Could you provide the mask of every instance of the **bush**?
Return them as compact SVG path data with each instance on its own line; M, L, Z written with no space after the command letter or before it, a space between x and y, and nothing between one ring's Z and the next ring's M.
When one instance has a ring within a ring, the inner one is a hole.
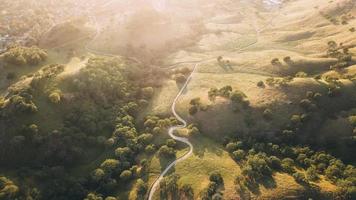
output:
M289 158L286 158L282 160L281 165L281 166L283 170L284 171L291 174L295 172L294 166L294 162L293 160Z
M293 115L292 114L291 121L294 125L299 125L301 122L301 116L299 115Z
M175 153L176 153L174 149L170 147L166 146L168 145L164 145L159 149L158 154L161 157L170 158L175 157Z
M136 184L137 192L138 197L139 197L143 198L147 191L147 185L142 179L138 179Z
M265 85L263 81L259 81L257 84L258 87L264 87Z
M187 79L186 78L183 74L178 74L174 76L174 80L175 80L177 84L184 84L185 83Z
M297 173L293 173L292 177L293 175L293 177L296 181L297 182L303 184L309 183L308 182L306 179L304 174L299 172L295 172Z
M303 72L300 72L296 73L295 77L300 78L305 78L309 75L307 73Z
M244 93L238 90L236 90L230 94L230 100L235 103L243 103L245 98L247 97Z
M190 105L194 106L198 106L202 103L199 101L201 101L199 97L197 98L195 98L191 99L190 104Z
M20 191L18 186L17 186L9 179L5 177L1 176L0 177L0 199L7 200L13 199L17 199L16 197Z
M322 94L318 93L315 93L313 97L314 100L316 101L320 101L322 97Z
M266 80L267 85L272 86L275 84L275 79L272 77L268 78Z
M51 102L55 104L58 104L61 100L61 95L60 91L56 91L52 92L49 96L50 103Z
M174 139L167 139L166 144L167 146L172 148L176 147L177 143L176 142Z
M292 62L291 57L289 56L287 56L283 58L284 62L287 63L287 64Z
M274 65L281 65L281 63L278 58L274 58L271 60L271 64Z
M309 167L306 171L306 178L310 181L317 181L319 178L319 176L318 176L316 168L313 166Z
M154 145L152 144L150 145L149 145L145 147L145 151L146 153L151 155L152 154L156 151L154 150L156 150Z
M236 143L230 142L232 143L228 143L226 146L227 151L231 153L238 149L238 145Z
M242 150L239 150L235 151L232 153L233 157L234 160L239 161L243 160L245 157L245 152Z
M300 106L304 109L308 111L313 110L311 109L312 107L312 102L308 99L302 99L300 102Z
M223 180L222 176L219 172L215 171L211 173L209 179L211 182L215 182L217 185L221 185L223 184Z
M272 111L269 109L265 109L263 113L263 117L268 120L272 118Z
M110 173L114 171L119 167L120 163L118 160L112 159L108 159L104 161L100 166L100 168L104 170L106 173Z
M270 156L269 159L269 165L270 165L272 169L276 170L280 170L281 168L281 160L275 156Z
M243 174L249 177L250 179L255 180L259 180L265 177L269 177L272 175L272 171L269 165L268 164L269 159L267 158L265 154L258 153L260 154L251 154L249 155L246 163L242 170L242 174Z
M189 135L193 136L196 135L200 134L200 130L196 127L192 127L189 132Z
M131 157L132 153L131 149L128 147L124 147L122 148L120 147L116 149L115 152L115 156L119 158L121 161L126 160Z
M125 180L127 180L131 179L132 175L132 172L129 170L124 170L120 175L120 179Z
M95 180L97 182L103 180L104 176L105 178L105 174L104 170L103 170L99 168L99 169L94 170L91 176L93 180Z

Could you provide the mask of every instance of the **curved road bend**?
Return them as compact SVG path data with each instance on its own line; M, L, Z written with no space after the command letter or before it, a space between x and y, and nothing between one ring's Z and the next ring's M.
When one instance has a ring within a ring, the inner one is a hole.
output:
M189 147L189 152L188 152L168 165L165 169L160 175L154 182L148 193L148 200L152 200L155 192L159 186L159 184L164 177L169 171L170 169L178 163L186 159L192 155L193 151L193 146L192 144L187 138L174 135L175 131L186 127L187 123L182 117L178 115L175 109L177 101L183 93L191 79L196 70L198 66L196 63L192 72L179 92L173 102L171 108L171 110L174 116L178 121L182 123L181 125L174 126L169 128L168 131L169 136L173 139L179 141L188 145Z

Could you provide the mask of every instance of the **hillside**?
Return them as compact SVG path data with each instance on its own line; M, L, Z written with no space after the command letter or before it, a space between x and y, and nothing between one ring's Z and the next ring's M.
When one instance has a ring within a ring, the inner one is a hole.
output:
M351 200L356 198L356 160L353 155L356 151L356 0L238 0L187 0L77 1L67 0L60 3L46 0L37 1L5 0L5 6L0 5L0 19L6 19L0 26L0 200L124 200L185 200L256 199L261 200L298 199L330 199ZM22 13L20 17L14 17L16 12Z

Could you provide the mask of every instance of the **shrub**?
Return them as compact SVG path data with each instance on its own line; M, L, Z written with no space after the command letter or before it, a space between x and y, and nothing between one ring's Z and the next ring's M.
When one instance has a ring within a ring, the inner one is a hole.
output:
M300 101L300 105L303 109L307 110L311 110L312 106L312 102L308 99L303 99Z
M17 186L9 179L3 176L0 176L0 199L6 200L9 199L17 199L16 197L20 191L18 186Z
M272 118L272 111L271 110L267 108L267 109L264 110L263 115L264 118L269 120L270 119Z
M291 63L292 61L290 56L287 56L283 58L284 62L287 63Z
M297 182L302 184L306 184L308 181L306 179L304 174L299 172L294 172L296 173L293 173L292 177L293 175L293 177L296 181Z
M107 138L105 145L110 148L111 146L112 148L115 143L115 139L113 138L109 138L108 140Z
M239 161L243 160L245 156L245 152L242 150L239 150L235 151L232 153L233 157L234 160Z
M119 200L115 197L109 196L104 199L106 200Z
M120 179L125 180L127 180L131 179L132 175L132 172L129 170L124 170L120 175Z
M99 169L94 170L91 176L93 180L97 181L97 182L102 180L105 176L105 174L104 170L103 170L99 168Z
M198 128L196 127L194 127L190 129L189 134L190 135L196 135L200 134L200 132Z
M168 145L164 145L159 149L158 154L161 157L169 158L174 157L176 152L175 151L173 148L166 146Z
M228 143L226 146L227 151L231 153L238 149L238 145L236 143L230 142L232 143Z
M299 115L293 115L292 114L291 121L294 125L299 125L301 122L301 116Z
M208 96L210 101L215 101L216 98L219 94L219 92L217 88L210 88L210 90L208 92Z
M189 114L191 115L195 115L198 111L198 107L195 105L191 106L189 108Z
M281 165L281 166L283 170L284 171L288 173L290 173L290 174L295 172L294 165L294 161L290 158L286 158L282 160Z
M274 58L271 60L271 64L274 65L281 65L281 63L278 58Z
M136 184L137 192L138 197L139 197L143 198L147 191L147 185L142 179L138 179Z
M231 93L230 98L231 101L235 103L243 103L244 100L247 96L242 92L238 90L235 90L235 91Z
M275 79L272 77L268 78L266 80L267 85L272 86L275 84Z
M131 149L128 147L124 147L122 148L120 147L116 149L115 152L115 156L119 158L121 160L125 160L131 157L132 153Z
M269 165L270 165L272 169L277 170L281 169L281 161L278 157L274 156L270 156L269 159Z
M263 81L259 81L257 84L258 87L264 87L265 85Z
M316 101L320 101L322 97L322 94L318 93L315 93L313 97L314 100Z
M58 104L61 100L61 95L60 91L55 91L51 93L48 98L49 98L50 102L55 103L53 104Z
M313 166L309 167L306 171L306 178L310 181L317 181L319 178L319 176L318 176L316 168Z
M254 180L259 180L264 177L269 177L272 175L272 171L268 164L268 159L265 154L264 154L258 153L260 154L250 154L247 159L247 161L245 165L242 170L242 174L243 174L247 176L251 179Z
M153 154L155 151L156 150L154 145L152 144L147 146L146 145L145 152L148 154Z
M119 167L120 163L118 160L112 159L108 159L104 161L100 166L100 168L104 170L105 172L109 172L110 173L114 171Z
M181 189L181 191L187 199L188 200L193 200L194 198L194 192L192 186L189 184L185 184L181 187L180 191Z
M199 97L197 98L195 98L191 99L190 104L190 105L194 106L198 106L202 103L199 101L201 101Z
M305 78L309 75L307 73L303 72L300 72L296 73L295 77L301 78Z
M211 182L215 182L217 185L221 185L223 184L223 180L222 176L219 172L215 171L211 173L209 179Z
M219 89L218 92L218 96L225 97L225 98L229 98L232 91L233 90L231 86L230 85L226 85L228 86L225 86Z
M185 83L187 79L186 78L183 74L178 74L174 76L174 80L175 80L177 84L181 84Z
M172 148L176 147L177 144L175 140L173 139L168 139L166 142L166 144L167 146Z

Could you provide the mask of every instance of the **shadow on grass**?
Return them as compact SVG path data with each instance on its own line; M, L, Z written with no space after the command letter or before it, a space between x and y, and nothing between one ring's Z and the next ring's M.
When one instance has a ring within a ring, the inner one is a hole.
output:
M216 145L211 145L211 141L209 139L197 136L191 139L192 144L193 142L194 148L193 153L200 158L204 157L204 154L207 152L215 154L221 157L224 151Z
M248 181L245 182L246 186L250 192L256 195L260 195L261 194L260 187L261 185L267 189L272 189L277 187L276 183L273 177L264 177L258 180L254 180L252 179Z
M277 187L276 182L273 178L274 177L265 177L264 179L260 180L260 184L262 184L265 188L270 189L275 188Z
M168 165L175 161L177 158L175 155L174 157L166 158L164 158L160 157L159 159L160 163L161 171L162 172L166 169ZM173 166L169 171L167 174L168 175L175 172L175 167Z

